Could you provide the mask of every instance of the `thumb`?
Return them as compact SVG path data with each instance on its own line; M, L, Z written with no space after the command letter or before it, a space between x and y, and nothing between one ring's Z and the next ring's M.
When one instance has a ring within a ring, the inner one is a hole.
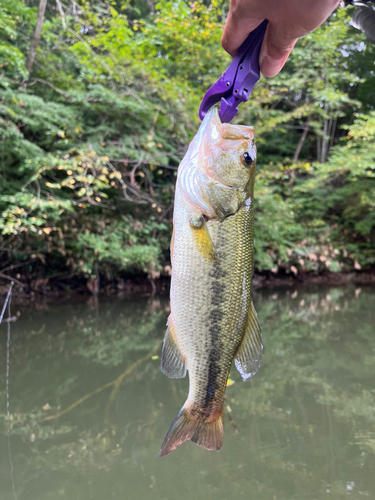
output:
M263 19L256 18L240 17L235 10L235 12L230 11L225 26L221 41L224 49L227 52L233 57L236 55L238 49L245 40L251 31L257 28L262 23Z
M263 75L267 77L273 77L281 70L290 54L298 38L287 37L285 32L280 32L276 27L269 22L262 45L259 58L260 69Z

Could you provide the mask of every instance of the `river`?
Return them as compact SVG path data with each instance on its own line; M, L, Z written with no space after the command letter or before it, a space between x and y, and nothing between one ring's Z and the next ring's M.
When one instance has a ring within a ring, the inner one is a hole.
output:
M225 408L225 439L221 452L207 452L188 442L164 459L157 458L160 446L169 427L187 395L187 380L170 380L161 373L159 356L168 310L168 298L114 299L81 299L23 306L12 304L12 315L19 315L17 321L10 323L10 344L7 348L8 323L0 326L0 500L149 500L228 500L234 498L265 500L375 499L375 288L349 286L258 291L253 298L262 327L265 348L263 365L258 374L245 384L232 367Z

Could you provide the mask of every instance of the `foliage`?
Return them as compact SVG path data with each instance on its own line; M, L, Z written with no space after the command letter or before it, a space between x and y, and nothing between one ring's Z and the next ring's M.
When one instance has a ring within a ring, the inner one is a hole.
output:
M19 1L15 2L11 0L3 0L0 6L0 38L3 42L0 46L0 68L10 75L23 78L27 78L27 71L25 67L25 55L18 45L19 41L24 37L30 35L31 28L36 20L35 12L26 6L24 2Z
M300 208L306 215L305 221L311 216L315 218L307 223L317 225L318 220L324 221L319 230L321 239L330 242L339 248L343 257L351 257L357 264L357 268L375 264L374 246L375 239L375 113L371 111L370 115L358 115L352 126L345 126L349 131L347 137L343 138L340 145L334 147L329 161L324 164L315 164L313 176L295 188L296 199L300 198Z
M168 267L173 195L177 166L199 124L197 112L203 94L231 60L219 46L227 5L219 0L189 3L183 1L101 2L83 1L66 6L47 8L42 37L31 73L27 74L25 64L36 23L37 9L19 1L6 0L0 5L0 158L1 162L0 225L0 257L6 268L18 265L23 280L61 275L91 278L98 275L116 278L129 271L155 276ZM256 87L248 104L241 107L238 122L256 124L259 174L256 188L255 255L257 272L335 271L368 268L374 265L374 124L373 101L375 49L360 32L349 26L348 10L340 9L319 29L299 41L283 71L270 81L262 79Z
M261 171L261 177L258 182L257 203L258 223L256 227L256 252L259 269L288 270L293 266L295 275L299 271L320 271L324 270L337 271L368 267L374 265L375 225L374 211L375 195L375 130L374 112L367 115L358 115L351 126L344 126L349 131L332 150L329 160L325 163L304 163L277 165L270 165L270 169Z
M156 222L152 216L148 218L145 222L136 221L130 216L123 216L123 220L116 221L107 225L102 224L103 229L95 233L87 231L78 235L76 246L79 253L83 256L82 265L82 270L87 273L93 273L97 262L101 267L106 263L107 269L114 266L118 269L129 271L141 270L145 272L160 271L160 243L153 234L161 234L169 228L164 224ZM124 242L128 242L128 246L124 246ZM168 241L164 241L165 247Z

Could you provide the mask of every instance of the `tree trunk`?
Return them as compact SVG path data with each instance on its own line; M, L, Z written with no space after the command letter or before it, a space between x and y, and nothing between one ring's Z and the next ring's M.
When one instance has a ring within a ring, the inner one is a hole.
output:
M311 118L311 116L308 116L306 122L305 121L303 132L301 136L294 154L293 159L293 163L295 163L298 161L300 153L306 138L309 131L309 129L308 125Z
M321 154L319 160L321 163L325 163L327 161L330 149L332 147L337 124L337 118L333 119L334 118L324 119L323 135L321 139Z
M321 149L322 139L320 135L317 135L317 158L318 162L321 162Z
M40 42L41 35L44 19L47 0L40 0L38 11L37 23L34 36L27 59L26 64L26 68L29 73L30 74L34 61L37 49Z
M333 122L331 133L331 138L329 148L330 150L334 143L335 136L337 125L337 118L336 116Z
M320 161L321 163L325 163L327 157L329 140L328 136L329 134L329 124L330 120L326 119L324 120L323 133L322 139L321 156Z
M150 9L150 11L153 15L155 12L155 1L153 0L147 0L147 3Z

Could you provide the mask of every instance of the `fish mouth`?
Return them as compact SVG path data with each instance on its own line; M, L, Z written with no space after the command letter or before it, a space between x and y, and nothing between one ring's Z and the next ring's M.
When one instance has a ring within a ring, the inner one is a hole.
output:
M233 140L250 140L254 139L254 127L252 126L234 124L226 123L222 123L219 114L219 110L217 106L214 106L206 115L202 123L203 126L207 120L207 124L215 124L219 128L222 139Z

